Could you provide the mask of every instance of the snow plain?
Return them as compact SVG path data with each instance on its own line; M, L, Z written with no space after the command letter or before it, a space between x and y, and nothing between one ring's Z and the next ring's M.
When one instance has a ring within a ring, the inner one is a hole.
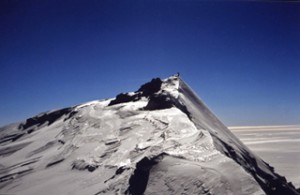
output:
M276 170L279 174L283 175L297 187L300 188L300 125L287 125L283 126L255 126L233 127L229 127L230 130L246 145L255 153L259 156L264 160L274 166Z

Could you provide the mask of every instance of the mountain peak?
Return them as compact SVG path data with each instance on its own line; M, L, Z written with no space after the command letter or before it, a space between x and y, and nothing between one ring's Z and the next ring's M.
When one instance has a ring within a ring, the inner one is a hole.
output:
M267 194L299 194L291 183L286 182L285 178L275 173L274 169L254 154L227 129L197 96L193 90L177 75L163 80L156 78L142 85L136 92L122 93L111 99L90 102L80 105L55 111L47 112L29 119L19 125L2 129L0 136L1 174L0 187L2 192L16 194L131 194L135 195L146 194L262 194L263 190Z
M162 95L167 96L172 96L173 98L177 98L178 96L179 77L177 76L172 76L168 78L163 80L159 78L153 78L151 81L144 84L135 92L127 93L120 93L120 94L116 96L116 98L109 103L109 106L121 103L124 103L132 101L137 101L141 99L142 98L149 98L151 99L152 97Z

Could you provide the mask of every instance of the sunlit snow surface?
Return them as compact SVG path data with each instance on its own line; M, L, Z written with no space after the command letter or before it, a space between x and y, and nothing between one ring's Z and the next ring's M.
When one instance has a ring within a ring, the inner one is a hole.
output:
M297 194L293 188L280 176L275 173L267 164L254 154L223 125L184 82L177 77L170 77L162 82L157 91L157 86L144 87L153 92L148 97L145 92L139 91L125 95L120 95L117 103L110 105L113 99L94 101L69 108L44 113L29 119L24 123L7 126L0 129L0 194L17 194L28 195L41 194L45 195L62 194L130 194L134 195L149 194L222 194L235 195L264 194L261 187L270 194L276 192L290 192L287 194ZM160 80L155 80L156 85Z
M260 126L238 127L229 127L235 135L239 138L253 151L257 154L263 159L267 162L274 166L276 171L282 175L286 176L288 180L292 181L296 187L300 187L300 125L298 126Z

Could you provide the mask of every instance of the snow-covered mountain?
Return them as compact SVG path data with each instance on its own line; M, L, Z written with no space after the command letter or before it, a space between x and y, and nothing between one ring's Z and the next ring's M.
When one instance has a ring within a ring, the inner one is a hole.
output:
M149 194L231 194L235 195L252 194L300 194L291 183L287 182L285 178L275 173L274 169L254 154L225 127L205 105L182 79L175 75L164 80L157 78L143 85L135 92L120 94L115 98L89 102L85 104L59 110L47 112L28 119L22 123L0 128L0 194L19 194L26 195L41 194L45 195L62 194L130 194L134 195Z

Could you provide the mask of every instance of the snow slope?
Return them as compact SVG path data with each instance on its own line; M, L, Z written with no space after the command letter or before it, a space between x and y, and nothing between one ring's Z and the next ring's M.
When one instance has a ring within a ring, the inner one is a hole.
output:
M112 99L91 102L69 108L43 113L22 123L0 128L0 193L5 194L99 194L131 194L135 195L144 194L231 194L235 195L250 194L299 194L291 183L287 183L285 178L275 173L273 168L256 156L229 131L209 110L185 82L178 77L172 76L162 81L157 78L141 86L138 91L119 95Z

